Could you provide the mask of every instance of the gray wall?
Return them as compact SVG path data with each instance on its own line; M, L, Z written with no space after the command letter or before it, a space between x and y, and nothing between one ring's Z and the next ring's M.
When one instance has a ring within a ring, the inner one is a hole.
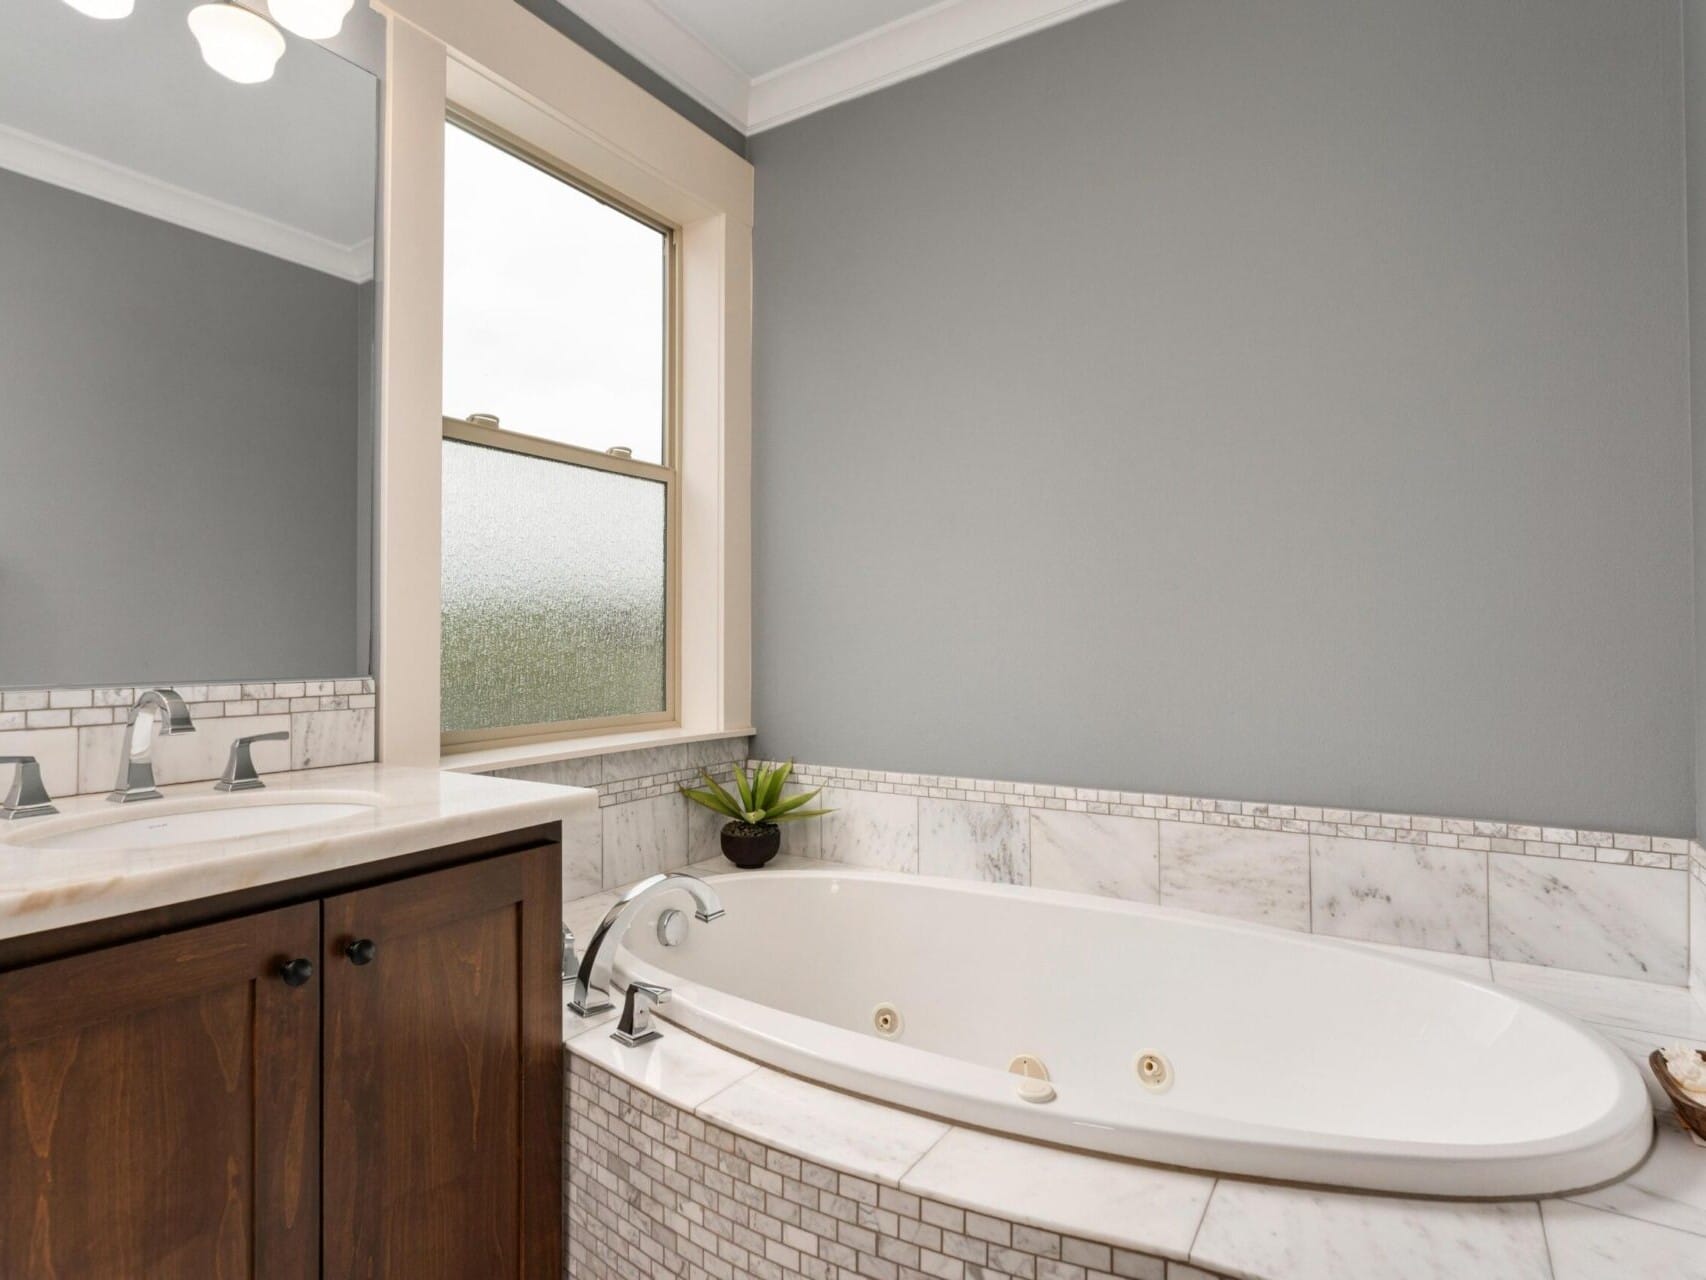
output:
M752 139L757 174L756 621L759 752L837 764L1685 833L1693 829L1692 515L1681 64L1676 0L1132 0Z
M357 605L358 285L0 170L0 564L0 686L359 673Z
M1695 515L1694 604L1695 670L1694 674L1696 835L1706 833L1706 0L1684 0L1687 129L1689 301L1692 360L1693 459Z

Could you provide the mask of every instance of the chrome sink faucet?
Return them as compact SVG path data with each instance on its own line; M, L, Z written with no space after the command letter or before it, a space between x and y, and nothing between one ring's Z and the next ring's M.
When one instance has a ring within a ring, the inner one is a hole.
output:
M645 904L660 894L677 889L686 891L694 899L696 919L707 923L717 920L724 914L718 895L699 878L679 871L652 876L632 886L610 909L595 931L580 962L569 1007L576 1014L586 1016L613 1008L609 994L615 953L624 935Z
M172 736L196 731L188 707L176 691L167 687L145 690L130 709L121 746L121 756L115 789L107 796L110 801L121 803L160 798L153 771L152 752L155 735Z

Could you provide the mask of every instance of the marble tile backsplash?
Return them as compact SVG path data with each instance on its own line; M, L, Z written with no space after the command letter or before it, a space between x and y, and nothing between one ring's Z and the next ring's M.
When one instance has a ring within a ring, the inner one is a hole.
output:
M1683 985L1693 979L1706 1003L1706 855L1691 861L1689 840L1509 823L1071 788L800 765L794 776L801 787L822 786L831 815L787 829L787 852L858 866L1096 893L1218 914L1330 936Z
M1491 822L1037 786L799 765L795 788L822 787L827 817L784 826L783 853L875 869L1068 890L1169 905L1339 938L1683 985L1693 980L1706 1007L1706 853L1690 863L1691 841ZM721 778L746 755L748 739L731 738L498 771L503 775L597 789L601 807L565 833L564 900L584 898L719 855L720 817L682 799L677 790L705 767Z
M215 779L223 772L231 745L240 736L289 731L290 741L258 743L253 749L253 761L262 773L369 762L375 758L376 684L371 676L334 679L171 684L189 705L197 732L160 741L155 748L155 774L162 785ZM58 689L12 689L0 691L0 755L35 755L41 766L44 784L55 798L109 791L117 774L127 713L139 692L149 687L102 686Z

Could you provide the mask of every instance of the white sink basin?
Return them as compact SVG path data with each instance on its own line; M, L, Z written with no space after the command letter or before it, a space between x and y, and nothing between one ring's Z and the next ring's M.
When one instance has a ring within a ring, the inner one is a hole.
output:
M344 793L319 797L271 801L215 800L188 807L183 801L142 802L135 808L114 811L111 817L68 819L41 830L18 834L14 842L45 850L144 850L235 840L321 826L372 814L378 809L377 801ZM172 807L154 809L156 803Z

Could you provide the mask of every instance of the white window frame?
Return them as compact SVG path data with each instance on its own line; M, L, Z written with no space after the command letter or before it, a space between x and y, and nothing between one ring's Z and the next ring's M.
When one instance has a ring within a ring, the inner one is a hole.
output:
M441 429L445 439L655 482L665 487L665 608L664 705L661 711L441 733L441 750L447 756L513 745L528 745L629 730L678 728L676 697L679 672L679 474L677 468L680 349L679 332L678 229L647 210L635 209L614 193L601 191L587 178L570 172L484 121L452 108L448 114L448 123L658 232L665 238L664 385L660 465L526 434L524 430L497 428L447 416Z
M380 272L382 319L375 642L379 688L378 753L383 762L475 769L528 763L609 749L751 732L751 244L752 166L510 0L373 0L389 26L386 64L384 194ZM652 727L572 727L559 736L444 755L440 731L440 639L444 126L449 116L469 117L595 189L676 229L676 397L672 462L676 494L674 716Z

